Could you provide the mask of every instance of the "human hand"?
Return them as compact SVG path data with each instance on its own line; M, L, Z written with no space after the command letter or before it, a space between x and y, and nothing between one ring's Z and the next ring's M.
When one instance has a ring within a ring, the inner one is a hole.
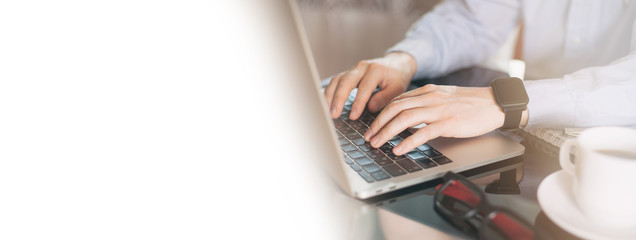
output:
M386 55L385 57L369 60L360 61L354 68L336 75L325 89L325 95L332 118L337 118L341 115L344 105L352 90L357 87L358 91L351 110L349 118L355 120L359 118L368 102L368 107L370 111L375 112L383 108L392 99L406 90L416 70L416 66L415 59L409 54L402 52L395 52ZM381 90L371 96L373 92L378 86Z
M427 124L393 148L395 155L401 155L408 152L418 146L438 137L457 137L461 138L481 135L503 126L505 116L495 99L491 87L481 88L449 86L440 86L430 84L409 92L404 93L394 99L378 116L364 135L365 140L369 141L373 147L379 147L397 134L406 129L423 123Z

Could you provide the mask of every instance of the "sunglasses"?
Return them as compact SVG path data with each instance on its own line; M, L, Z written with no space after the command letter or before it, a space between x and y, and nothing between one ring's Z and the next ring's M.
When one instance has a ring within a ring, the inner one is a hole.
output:
M485 194L475 185L462 176L449 171L443 177L444 183L438 186L434 196L434 209L440 216L453 225L463 231L474 236L475 235L480 239L491 239L495 240L502 239L526 240L537 239L544 239L543 237L539 237L531 225L521 218L513 213L505 209L492 206L487 201Z

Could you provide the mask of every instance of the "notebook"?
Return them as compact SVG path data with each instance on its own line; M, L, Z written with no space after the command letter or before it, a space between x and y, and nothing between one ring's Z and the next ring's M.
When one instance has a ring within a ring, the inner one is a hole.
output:
M440 138L433 140L402 156L395 156L391 151L393 147L405 138L409 136L414 129L405 130L378 149L374 149L362 139L362 135L375 118L375 114L366 111L361 118L355 121L350 120L346 116L355 92L351 96L345 108L345 114L336 119L331 119L322 91L322 86L298 10L295 1L289 1L294 17L298 38L302 43L304 52L297 54L303 54L312 72L312 78L304 80L312 83L303 85L310 89L303 89L307 113L321 116L322 123L316 126L326 126L331 143L328 149L330 157L323 162L325 169L343 192L352 197L366 199L417 184L438 178L448 171L460 172L511 158L523 154L525 149L521 144L506 137L496 131L477 137L460 139L448 138Z

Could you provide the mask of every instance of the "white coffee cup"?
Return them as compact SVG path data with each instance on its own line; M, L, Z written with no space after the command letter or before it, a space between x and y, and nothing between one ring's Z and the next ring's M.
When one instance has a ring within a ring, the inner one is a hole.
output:
M598 127L584 130L577 138L565 141L560 150L560 165L568 173L573 176L573 182L572 193L579 208L588 218L596 223L609 227L622 228L636 227L636 129L617 127ZM570 156L572 145L576 150L573 164Z

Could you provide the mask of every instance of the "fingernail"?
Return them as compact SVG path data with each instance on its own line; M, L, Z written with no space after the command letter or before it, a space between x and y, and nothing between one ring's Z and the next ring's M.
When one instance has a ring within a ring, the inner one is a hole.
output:
M380 141L376 138L378 137L371 139L371 145L374 146L378 145L378 141Z
M335 106L332 106L331 111L331 115L334 116L336 115L336 110Z
M363 139L364 137L365 141L369 141L369 134L370 136L369 131L367 131L363 136Z
M404 154L402 152L402 147L399 145L393 148L395 155L400 155Z
M352 109L349 116L350 119L352 119L354 118L352 117L357 115L357 110L356 109Z

